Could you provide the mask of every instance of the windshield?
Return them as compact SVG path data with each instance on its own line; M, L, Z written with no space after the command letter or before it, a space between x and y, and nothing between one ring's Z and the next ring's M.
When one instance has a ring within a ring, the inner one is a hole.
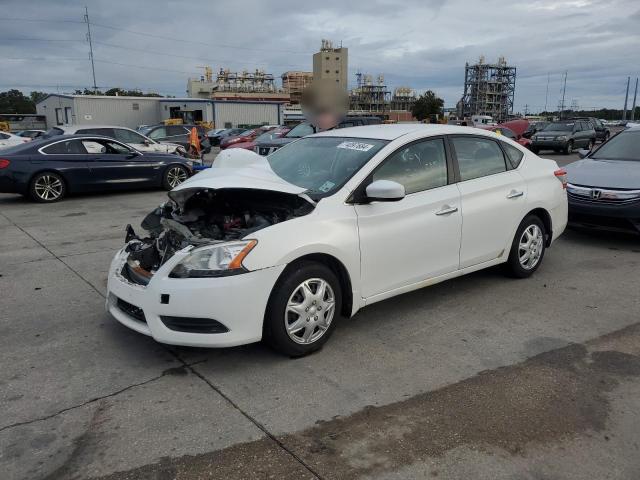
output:
M43 138L50 138L55 136L64 134L64 131L61 129L54 127L50 129L43 135Z
M335 137L310 137L293 142L266 157L273 171L279 176L288 182L307 189L311 195L320 197L333 194L338 189L382 148L389 142L382 140Z
M542 131L572 131L575 124L574 122L558 122L556 123L552 123L544 127Z
M314 127L308 123L300 123L295 127L285 136L289 138L299 138L316 133Z
M632 130L630 131L624 131L613 137L590 156L588 158L604 160L621 160L640 161L640 130Z
M139 129L138 131L142 134L146 136L148 136L150 132L154 127L152 126L148 127L144 127Z

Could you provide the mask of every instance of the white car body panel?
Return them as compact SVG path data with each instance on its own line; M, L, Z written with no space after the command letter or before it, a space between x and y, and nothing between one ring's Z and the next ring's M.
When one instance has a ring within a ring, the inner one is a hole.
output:
M340 263L349 275L353 300L351 314L355 314L363 306L506 261L517 228L526 214L534 209L544 209L551 218L554 241L563 231L567 221L567 193L553 173L559 168L554 161L540 158L514 142L487 130L445 125L400 124L357 127L323 132L314 136L387 139L391 140L333 195L320 199L311 213L263 228L245 237L257 240L257 245L242 262L249 272L231 277L186 279L168 277L169 272L188 253L179 251L159 269L146 287L130 284L117 273L127 255L119 251L109 272L108 292L142 308L147 316L147 325L138 324L115 307L110 295L107 308L122 323L166 343L218 347L249 343L260 339L269 296L277 280L288 264L307 255L329 255ZM352 193L389 154L413 140L448 134L474 134L504 141L519 149L525 155L517 169L411 194L397 202L374 202L356 205L348 202ZM234 149L225 151L216 167L199 173L172 191L169 195L179 204L197 189L250 189L269 190L305 197L305 189L287 182L274 173L266 159L249 151ZM192 316L204 315L222 321L231 331L223 334L188 334L168 330L158 319L161 314ZM158 302L160 293L171 293L171 308ZM447 215L435 215L445 208L458 208ZM515 191L523 194L506 198Z
M0 149L23 144L30 141L30 138L24 138L14 134L7 132L0 132L3 136L0 136ZM8 136L8 138L1 138L4 136Z

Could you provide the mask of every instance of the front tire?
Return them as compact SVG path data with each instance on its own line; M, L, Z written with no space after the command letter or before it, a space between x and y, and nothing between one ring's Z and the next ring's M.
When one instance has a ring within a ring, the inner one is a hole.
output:
M320 349L332 334L341 311L342 293L338 279L332 270L323 264L315 262L304 262L287 268L274 287L267 308L264 321L264 339L274 350L291 357L302 357Z
M189 178L189 173L185 166L179 165L170 165L166 170L163 176L163 180L162 185L165 190L171 190L179 185L185 181Z
M568 155L572 153L573 153L574 145L574 144L573 140L570 140L564 150L564 153Z
M61 200L66 196L67 188L64 180L59 174L52 172L42 172L35 175L30 182L29 191L30 197L35 201L41 203L53 203Z
M505 266L507 275L517 278L525 278L531 276L539 267L542 262L546 249L546 237L547 233L543 223L539 217L535 215L528 215L521 223L518 228L512 244L508 260Z

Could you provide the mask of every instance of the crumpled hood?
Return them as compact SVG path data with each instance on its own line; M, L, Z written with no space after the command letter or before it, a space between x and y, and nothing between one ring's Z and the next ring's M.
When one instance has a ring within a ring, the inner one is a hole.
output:
M612 160L599 160L586 158L567 165L565 168L567 172L568 182L577 185L589 186L605 188L622 189L640 189L640 162L634 161Z
M267 190L303 196L306 189L290 183L278 176L271 168L266 158L248 150L240 149L229 149L221 152L215 159L212 167L202 171L181 184L169 193L169 197L181 206L195 192L202 189L246 189Z

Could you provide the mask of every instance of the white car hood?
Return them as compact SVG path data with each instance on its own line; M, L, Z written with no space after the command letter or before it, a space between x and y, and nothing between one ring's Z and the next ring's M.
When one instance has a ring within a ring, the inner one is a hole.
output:
M248 150L240 149L230 149L220 153L214 162L212 168L204 170L184 182L169 193L170 198L182 206L186 200L199 190L206 189L247 189L266 190L297 195L311 201L304 193L307 189L291 184L277 175L271 168L266 158Z

